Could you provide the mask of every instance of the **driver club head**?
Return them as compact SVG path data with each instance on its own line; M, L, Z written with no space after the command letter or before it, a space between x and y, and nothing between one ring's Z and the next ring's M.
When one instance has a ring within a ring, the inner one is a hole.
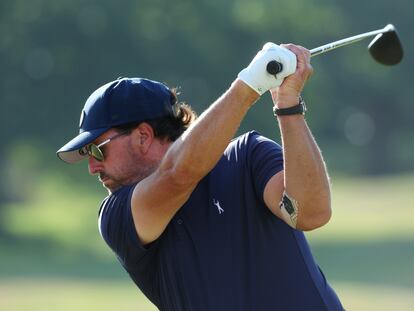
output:
M402 60L403 56L403 48L396 29L393 25L389 24L384 28L384 32L377 35L369 44L368 49L372 57L378 62L385 65L396 65Z

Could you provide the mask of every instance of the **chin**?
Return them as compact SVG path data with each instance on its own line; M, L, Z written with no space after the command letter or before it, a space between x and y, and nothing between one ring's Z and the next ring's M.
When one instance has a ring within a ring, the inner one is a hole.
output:
M103 182L102 184L105 189L107 189L109 194L113 193L114 192L122 187L122 185L118 184L111 183L110 181L106 181L108 182Z

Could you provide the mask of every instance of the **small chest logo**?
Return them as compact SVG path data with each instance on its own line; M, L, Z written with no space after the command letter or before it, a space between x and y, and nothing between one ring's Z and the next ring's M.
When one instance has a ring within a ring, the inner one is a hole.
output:
M213 199L213 203L217 209L219 214L220 214L224 213L224 209L220 206L220 202L217 200Z

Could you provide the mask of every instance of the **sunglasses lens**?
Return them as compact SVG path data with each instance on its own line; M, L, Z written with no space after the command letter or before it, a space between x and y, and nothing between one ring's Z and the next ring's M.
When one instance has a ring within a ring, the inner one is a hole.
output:
M89 154L97 160L99 161L103 161L104 159L103 153L102 152L96 145L92 144L89 147Z

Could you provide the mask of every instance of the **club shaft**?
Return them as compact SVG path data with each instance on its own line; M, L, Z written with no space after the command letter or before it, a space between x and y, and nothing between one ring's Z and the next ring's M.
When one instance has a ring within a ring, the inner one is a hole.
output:
M357 42L369 37L382 34L388 32L395 32L396 30L392 24L387 24L384 28L353 36L343 39L330 43L324 45L310 50L311 56L319 55L338 48L344 46ZM267 72L273 75L280 73L283 69L283 65L275 60L273 60L268 63L266 68ZM382 61L382 63L387 64L393 64L391 63ZM402 56L402 50L401 55L397 62L399 62Z
M387 27L385 28L368 32L343 39L330 43L321 46L310 50L311 54L312 57L317 55L322 54L340 47L348 45L362 40L366 38L386 32L390 31Z

